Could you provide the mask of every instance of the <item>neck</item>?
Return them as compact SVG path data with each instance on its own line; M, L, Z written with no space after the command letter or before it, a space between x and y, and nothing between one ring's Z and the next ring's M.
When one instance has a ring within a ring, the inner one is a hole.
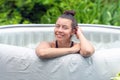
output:
M69 48L71 44L71 41L57 41L57 44L59 48Z

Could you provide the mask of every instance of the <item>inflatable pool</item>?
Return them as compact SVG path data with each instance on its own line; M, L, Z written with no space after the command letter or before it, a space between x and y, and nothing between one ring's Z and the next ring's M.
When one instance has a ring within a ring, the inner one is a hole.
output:
M54 30L54 24L20 24L18 25L12 25L0 26L0 43L13 45L26 47L31 48L35 48L38 43L42 41L50 41L54 39L53 28ZM107 49L112 48L120 47L120 28L118 27L108 26L104 25L100 25L84 24L79 24L80 27L81 25L84 34L88 39L89 40L92 42L97 50L103 49ZM76 41L77 41L77 39L73 37L73 40Z
M80 24L78 25L82 27L84 35L91 41L95 47L96 51L91 57L87 58L85 58L78 54L73 54L60 57L51 59L42 59L37 56L36 56L34 48L42 41L49 41L54 39L53 28L54 30L54 24L20 24L18 25L11 25L1 26L0 29L0 80L109 80L113 77L119 72L120 72L120 28L111 26L100 25L84 24ZM74 36L73 39L74 41L78 41L77 40Z

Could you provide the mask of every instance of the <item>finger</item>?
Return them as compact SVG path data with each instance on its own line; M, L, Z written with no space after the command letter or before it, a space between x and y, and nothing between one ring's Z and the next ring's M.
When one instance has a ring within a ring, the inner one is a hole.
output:
M76 38L79 39L78 35L76 33Z

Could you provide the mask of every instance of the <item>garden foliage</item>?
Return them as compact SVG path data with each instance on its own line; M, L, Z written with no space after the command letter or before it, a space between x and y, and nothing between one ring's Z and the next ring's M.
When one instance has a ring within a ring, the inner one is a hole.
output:
M15 24L30 24L34 23L39 24L48 24L55 23L56 20L58 16L64 12L66 10L74 10L76 11L76 15L75 18L77 19L78 23L93 24L102 24L111 25L120 26L120 0L1 0L0 3L0 25Z

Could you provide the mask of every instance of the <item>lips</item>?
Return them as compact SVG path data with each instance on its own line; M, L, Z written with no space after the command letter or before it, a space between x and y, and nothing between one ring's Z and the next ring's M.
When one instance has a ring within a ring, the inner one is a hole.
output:
M64 33L55 31L55 37L59 39L62 39L64 37Z
M57 34L55 35L59 38L62 38L63 36L64 35Z

